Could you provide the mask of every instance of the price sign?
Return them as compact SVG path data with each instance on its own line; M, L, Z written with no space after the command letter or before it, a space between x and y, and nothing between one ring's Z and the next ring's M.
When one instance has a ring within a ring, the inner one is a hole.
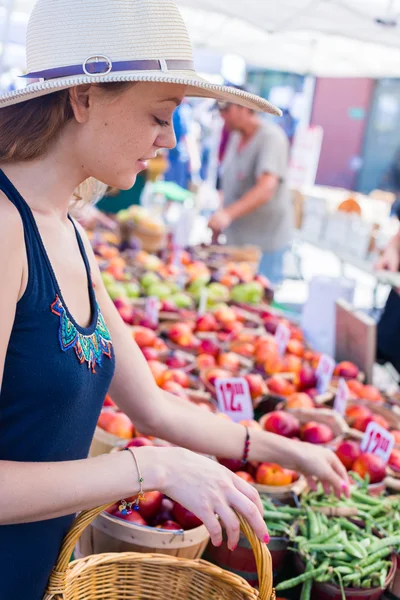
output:
M361 443L361 448L362 452L375 454L381 458L386 462L388 462L390 456L395 442L393 435L377 423L373 422L369 422Z
M333 407L339 414L343 416L345 414L349 393L348 387L346 381L342 378L340 378L338 388Z
M208 297L209 293L208 294L208 290L205 286L201 291L199 303L199 308L198 312L199 316L203 316L206 313L208 301Z
M328 389L331 382L335 366L335 361L331 357L327 355L323 355L321 358L316 371L317 381L318 379L317 389L320 394L325 393Z
M226 414L236 422L244 420L252 420L254 417L254 412L248 384L244 378L233 378L217 379L215 383L218 405L220 411Z
M147 317L152 324L158 325L159 319L159 299L156 297L147 297L145 307L145 312Z
M275 337L276 343L277 341L278 350L281 356L284 356L287 348L288 343L291 337L291 332L289 328L283 324L279 324L276 330Z

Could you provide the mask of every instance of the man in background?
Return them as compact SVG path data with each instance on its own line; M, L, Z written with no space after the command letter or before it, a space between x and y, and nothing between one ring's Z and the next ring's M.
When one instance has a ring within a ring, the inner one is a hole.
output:
M223 208L214 213L208 224L215 234L226 232L228 244L240 246L250 244L258 245L263 253L260 270L274 284L280 283L283 276L284 257L291 241L293 222L291 199L287 183L287 172L289 153L289 142L283 130L275 124L261 120L255 111L228 103L220 106L220 111L227 129L231 133L222 166L222 178Z

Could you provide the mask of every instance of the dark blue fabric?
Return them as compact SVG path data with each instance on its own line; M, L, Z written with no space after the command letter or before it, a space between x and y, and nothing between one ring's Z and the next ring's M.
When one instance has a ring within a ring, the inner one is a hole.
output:
M26 292L17 305L16 314L6 356L0 399L0 460L28 462L50 462L82 459L87 456L99 414L114 371L114 357L103 356L102 366L98 365L94 374L86 362L80 363L74 349L62 351L59 340L59 317L51 312L51 306L58 295L67 309L30 208L4 174L0 170L0 188L19 211L24 227L29 273ZM42 600L49 574L56 560L62 540L73 520L72 516L35 523L5 526L0 526L0 600ZM92 312L91 324L86 328L79 327L67 310L69 318L83 335L91 335L96 329L98 310L91 280L89 264L81 238L76 230L77 241L87 270Z

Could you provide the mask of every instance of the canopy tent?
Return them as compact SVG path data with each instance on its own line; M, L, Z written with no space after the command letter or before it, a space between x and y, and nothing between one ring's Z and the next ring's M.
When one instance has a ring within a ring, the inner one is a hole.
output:
M244 57L249 65L279 70L322 76L337 76L400 77L400 0L279 0L191 0L180 0L179 4L188 26L195 47L204 48L219 54L238 54ZM0 7L0 39L3 43L4 51L1 62L3 66L24 66L22 48L25 37L27 16L36 0L2 0Z

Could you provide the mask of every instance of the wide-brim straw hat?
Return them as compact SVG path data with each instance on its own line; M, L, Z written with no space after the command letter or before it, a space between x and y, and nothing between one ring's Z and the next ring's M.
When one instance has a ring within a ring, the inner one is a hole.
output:
M191 44L182 16L173 0L37 0L29 21L27 36L27 77L29 83L25 88L0 95L0 107L8 106L82 84L109 82L162 82L185 85L187 96L211 98L221 102L229 102L280 116L280 111L266 100L241 90L211 83L198 75L194 68Z

